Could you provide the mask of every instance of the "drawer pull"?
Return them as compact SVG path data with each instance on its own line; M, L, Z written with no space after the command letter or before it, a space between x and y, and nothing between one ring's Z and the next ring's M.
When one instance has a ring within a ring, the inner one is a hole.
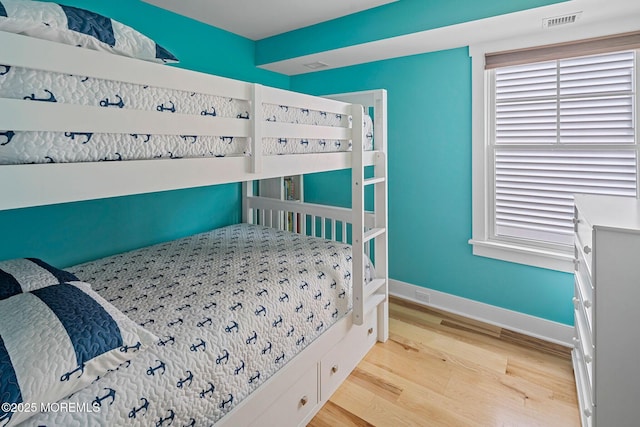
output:
M584 412L584 413L587 417L591 417L592 413L592 412L590 408L585 408L583 412Z
M572 340L574 344L574 346L578 346L580 343L580 339L576 337L573 337Z
M592 249L587 245L585 245L583 249L585 254L587 254L591 253Z
M573 297L572 299L573 305L574 303L574 307L576 310L579 306L579 299L577 297Z
M587 300L585 300L584 303L583 302L585 308L590 308L592 305L591 301Z
M374 330L372 327L368 329L368 335L369 335L373 334Z
M586 363L591 363L593 359L592 358L590 355L586 355L585 354L584 359Z
M338 365L335 365L331 367L331 373L334 374L338 372Z
M306 395L304 396L300 399L300 402L301 406L305 406L308 402L308 398Z

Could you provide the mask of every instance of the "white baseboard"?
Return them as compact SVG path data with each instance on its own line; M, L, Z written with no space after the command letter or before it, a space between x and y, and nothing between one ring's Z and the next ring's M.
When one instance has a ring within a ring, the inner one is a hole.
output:
M419 304L436 308L507 329L516 332L568 347L573 347L572 339L575 329L571 326L487 304L426 288L391 279L389 279L389 293L394 296L414 302ZM428 302L417 298L417 291L428 296Z

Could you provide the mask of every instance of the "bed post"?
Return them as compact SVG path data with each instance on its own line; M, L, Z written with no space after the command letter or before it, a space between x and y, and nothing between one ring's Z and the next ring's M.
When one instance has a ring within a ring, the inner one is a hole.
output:
M253 197L254 189L254 181L246 181L242 183L242 223L255 224L255 216L251 207L249 207L248 198Z
M258 84L252 84L251 105L251 120L252 124L251 139L251 153L252 159L251 163L252 167L251 173L258 173L262 172L263 140L262 141L263 135L264 115L262 105L262 98L263 87Z
M375 160L375 176L384 177L384 181L376 184L374 195L376 222L386 229L388 228L388 183L386 179L388 171L387 166L387 93L385 89L375 91L374 98L374 141L375 149L378 153ZM389 333L388 314L388 239L386 233L375 240L376 274L386 282L383 286L386 300L377 306L378 314L378 341L383 342L387 341Z
M353 291L353 324L362 325L366 314L365 301L365 283L364 264L365 232L364 228L365 218L364 191L363 132L363 111L361 105L353 104L351 113L352 117L352 211L353 218L352 225L352 250L353 256L352 260L353 272L352 281Z

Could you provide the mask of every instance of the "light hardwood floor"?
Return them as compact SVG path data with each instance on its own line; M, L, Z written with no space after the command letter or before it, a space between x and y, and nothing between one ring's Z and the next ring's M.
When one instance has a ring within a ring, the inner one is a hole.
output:
M362 426L448 426L536 426L567 427L580 426L578 405L569 349L461 317L430 309L398 299L390 299L390 339L385 343L377 343L311 422L311 427Z

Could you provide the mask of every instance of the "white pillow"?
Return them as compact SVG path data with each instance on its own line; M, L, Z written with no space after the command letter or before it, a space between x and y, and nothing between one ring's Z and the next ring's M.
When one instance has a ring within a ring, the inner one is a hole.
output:
M82 9L49 2L45 2L21 0L0 0L0 30L87 48L160 63L179 62L175 56L151 39L132 28L117 21L99 14Z
M72 282L47 287L24 293L0 301L0 400L3 404L0 410L0 425L15 425L40 411L42 404L53 403L74 393L136 355L144 348L158 340L154 335L135 323L92 290L88 284L81 282ZM10 408L21 408L20 404L27 405L28 411L23 408L14 412Z

